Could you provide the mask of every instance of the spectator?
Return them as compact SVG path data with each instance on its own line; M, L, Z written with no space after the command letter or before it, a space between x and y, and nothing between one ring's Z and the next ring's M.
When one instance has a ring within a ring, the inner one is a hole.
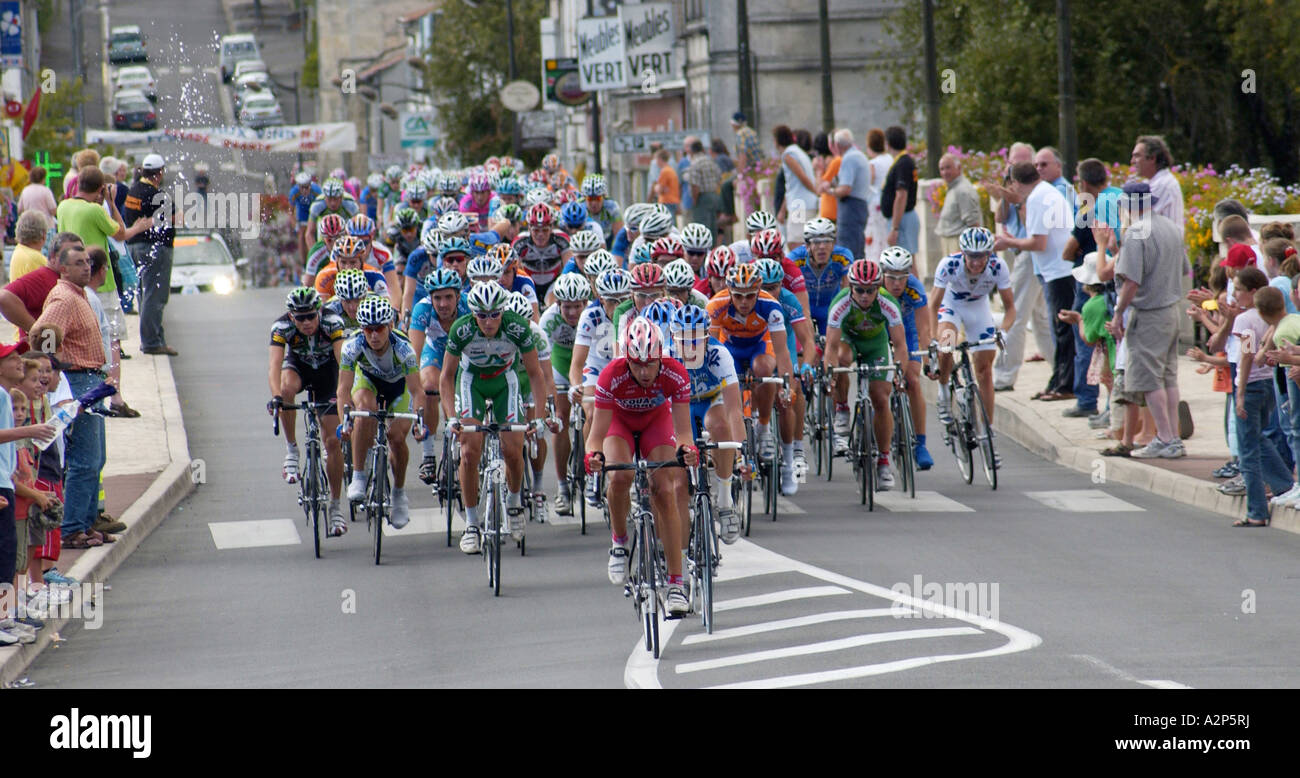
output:
M649 167L647 177L648 184L647 189L646 201L656 201L655 189L661 170L661 163L659 159L659 152L663 147L661 143L653 141L650 145L651 161Z
M666 207L673 216L677 215L680 204L680 185L678 176L674 167L671 162L671 156L667 149L660 149L656 155L660 168L659 176L654 186L653 192L658 202Z
M51 325L45 329L34 332L28 340L32 343L47 344L49 352L32 351L38 359L43 358L42 380L46 391L37 423L44 423L52 416L52 408L74 401L67 378L62 371L64 365L59 359L62 335L56 326ZM41 452L38 462L36 487L54 493L61 503L64 497L63 482L63 465L66 439L59 433L51 445ZM46 582L76 585L77 581L62 576L57 568L62 546L60 528L46 530L44 546L32 555L35 559L31 568L33 579L42 568Z
M33 210L24 212L20 217L16 229L17 244L12 256L9 274L10 280L14 281L35 270L48 265L45 258L40 252L46 240L50 220L42 210ZM29 191L39 184L29 184Z
M946 256L958 252L958 237L966 228L983 226L979 193L962 172L959 161L954 155L945 153L939 160L939 172L947 186L944 202L935 230L936 234L940 238L942 254Z
M787 245L795 246L803 244L803 226L818 211L818 201L815 192L817 187L811 160L806 151L797 143L794 132L786 125L778 125L772 132L785 177L785 201L777 211L777 220L784 224Z
M838 174L842 159L833 147L830 136L826 133L818 133L814 139L813 146L815 153L813 157L813 167L817 184L816 191L819 196L818 216L836 222L838 213L838 199L828 192Z
M894 159L882 187L881 200L882 215L890 222L890 230L886 238L887 245L901 245L915 256L918 250L919 220L915 212L917 193L917 170L914 159L905 151L907 141L904 129L898 126L891 126L885 130L885 138L889 153Z
M1218 224L1222 243L1229 253L1235 245L1242 245L1248 247L1251 251L1251 259L1249 264L1259 267L1263 266L1263 253L1246 219L1234 214L1226 217Z
M68 366L65 370L73 396L80 396L104 381L105 352L100 326L84 287L91 282L91 264L86 252L80 245L70 243L63 246L54 257L61 278L46 300L44 309L32 328L38 329L47 324L56 324L63 333L62 351ZM104 419L96 413L81 413L67 430L64 520L62 526L64 548L87 548L98 543L112 543L116 538L95 531L92 525L97 516L97 500L100 474L105 462ZM89 170L99 171L88 167L81 171L82 188Z
M755 131L746 125L746 116L737 110L731 118L731 125L737 140L737 150L735 162L737 170L744 172L751 171L762 157L761 144Z
M157 227L138 232L126 241L140 272L141 299L140 304L140 333L142 352L146 354L177 356L178 352L167 345L163 325L163 314L170 292L175 227L181 224L180 204L174 204L173 211L160 210L170 199L159 194L166 166L161 155L151 154L142 162L141 173L128 194L125 216L133 225L145 224L147 228L157 221Z
M1035 281L1033 264L1028 252L1013 249L1002 254L1003 260L1010 266L1013 294L1018 315L1011 329L1006 335L1006 345L1003 355L994 363L994 391L1007 391L1013 389L1024 360L1026 334L1032 322L1037 351L1028 361L1040 361L1054 352L1052 326L1048 319L1040 285ZM1011 145L1008 155L1008 167L1001 183L990 180L984 182L985 189L1000 201L995 221L1011 236L1020 239L1026 238L1024 201L1011 184L1011 167L1017 164L1033 162L1035 150L1028 144L1017 142Z
M56 269L46 266L27 273L23 278L9 283L0 293L0 314L18 328L20 338L25 338L37 317L41 314L46 298L59 279L59 273ZM56 235L51 252L55 256L64 245L72 244L83 246L82 239L75 233L65 232Z
M694 206L690 213L690 220L703 224L717 237L717 216L723 209L720 193L722 173L710 155L706 153L702 142L696 139L690 147L691 158L685 176Z
M1158 203L1155 212L1168 218L1177 226L1180 236L1184 231L1184 203L1180 184L1171 169L1173 163L1172 156L1162 136L1144 135L1137 139L1130 160L1133 170L1148 182L1153 200Z
M32 168L30 175L30 182L24 189L18 201L18 208L20 215L29 211L35 211L44 213L49 217L49 221L52 225L56 215L57 204L52 191L45 183L48 170L38 165Z
M98 167L100 160L100 155L95 149L87 148L74 153L70 167L71 173L64 179L64 200L76 197L79 190L79 174L82 168L88 166Z
M680 183L681 193L681 209L684 214L690 212L694 206L694 201L690 194L690 187L686 180L685 173L691 162L691 148L698 139L694 136L687 136L684 140L681 155L675 167Z
M867 233L863 257L856 257L877 260L885 247L889 229L889 220L884 217L881 207L881 193L893 160L886 152L884 129L872 128L868 133L866 140L866 155L870 164Z
M1263 355L1269 363L1286 369L1284 376L1286 385L1287 403L1283 419L1291 451L1300 451L1300 370L1300 325L1300 316L1293 313L1287 314L1274 321L1271 306L1257 299L1256 305L1264 319L1273 329L1273 349L1265 351ZM1274 497L1269 504L1275 506L1294 506L1300 498L1300 480L1297 480L1290 490ZM1294 288L1288 302L1294 307L1298 296Z
M1292 269L1300 269L1296 267L1297 250L1291 240L1281 237L1267 239L1263 247L1263 251L1265 259L1263 268L1270 279L1269 285L1281 291L1288 314L1296 314L1297 310L1292 299L1292 277L1286 271L1287 260L1291 259Z
M1115 272L1119 293L1113 319L1106 325L1112 335L1127 342L1127 358L1124 389L1132 393L1142 392L1154 419L1156 435L1149 444L1131 453L1136 458L1178 458L1186 455L1177 429L1179 400L1177 373L1179 316L1177 307L1182 295L1181 278L1190 272L1178 225L1162 214L1154 212L1154 200L1147 183L1127 183L1123 190L1128 207L1121 209L1121 223L1125 225ZM1131 319L1125 316L1131 306Z
M87 289L89 302L96 315L100 327L109 379L119 390L111 399L109 407L111 416L126 418L137 418L141 415L126 404L121 389L121 364L117 356L120 352L120 341L113 334L113 326L109 318L101 296L93 293L98 286L102 285L108 272L109 257L105 251L98 247L92 247L86 252L91 264L91 284Z
M710 148L710 154L721 171L725 175L731 173L736 169L736 165L729 155L726 145L720 138L715 138L711 141Z
M1070 310L1074 300L1075 283L1072 275L1073 265L1062 258L1073 221L1068 203L1055 186L1040 178L1037 168L1031 163L1018 163L1012 167L1013 188L1025 203L1025 238L1015 238L1004 232L995 238L994 249L1016 248L1029 253L1035 275L1041 285L1054 335L1055 345L1053 370L1046 389L1030 398L1048 401L1073 399L1074 347L1073 327L1058 317L1060 310Z
M839 155L835 174L832 179L823 181L819 186L820 191L836 200L837 234L836 243L849 251L854 260L863 258L865 234L870 206L872 166L866 156L855 146L852 132L848 129L839 129L834 134L834 147Z

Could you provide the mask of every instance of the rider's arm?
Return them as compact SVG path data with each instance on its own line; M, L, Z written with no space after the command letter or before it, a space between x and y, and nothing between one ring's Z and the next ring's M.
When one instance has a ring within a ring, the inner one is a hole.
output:
M272 397L279 397L281 390L281 367L284 357L284 345L272 344L269 348L269 359L268 382Z
M443 360L443 365L439 380L440 394L440 402L444 416L448 419L455 419L455 382L460 359L459 355L445 353Z
M395 309L399 309L405 299L399 299L399 290L401 287L398 282L398 277L395 268L383 271L383 276L388 289L388 294L391 302Z
M937 333L938 313L946 293L946 287L934 286L929 295L929 299L928 310L926 314L932 333ZM928 341L919 345L928 345Z
M800 346L804 356L804 363L811 364L810 360L812 359L815 353L815 347L812 326L812 320L806 316L804 319L796 323L794 327L797 341Z
M999 295L1003 304L1004 310L1004 314L1001 328L1004 333L1009 332L1013 325L1017 317L1017 312L1014 303L1014 296L1012 288L1008 288L999 290Z
M778 372L780 375L787 376L793 374L793 368L791 362L791 355L788 348L787 341L783 333L779 333L771 338L774 347Z
M585 444L585 449L590 452L603 452L603 442L608 433L612 421L613 409L596 407L593 413L590 433ZM688 426L688 438L689 436L689 424Z
M692 425L690 417L690 404L674 402L670 405L675 437L679 445L691 445L694 439Z
M808 292L805 289L794 293L801 305L803 314L805 320L811 320L811 312Z
M418 281L415 283L408 283L403 290L402 295L402 300L399 307L402 321L408 321L413 308L416 288Z
M545 389L548 397L554 398L554 390L550 383L550 376L543 373L536 350L533 349L522 353L522 358L532 386ZM546 398L538 396L539 405Z
M408 327L407 334L415 354L420 355L428 335L425 330L419 327L413 325ZM402 321L406 321L405 316Z
M572 354L568 379L571 386L576 386L581 387L583 382L583 371L588 355L590 348L588 345L575 344L572 349Z
M823 356L823 362L824 368L828 371L837 365L831 360L838 360L838 354L841 341L841 330L839 326L828 326L826 332L826 341Z
M907 360L908 353L904 326L900 323L889 327L889 336L893 349L894 355L894 359L905 364Z
M352 392L355 376L354 370L346 369L340 369L338 375L338 383L335 396L338 403L343 404L351 404L352 400Z

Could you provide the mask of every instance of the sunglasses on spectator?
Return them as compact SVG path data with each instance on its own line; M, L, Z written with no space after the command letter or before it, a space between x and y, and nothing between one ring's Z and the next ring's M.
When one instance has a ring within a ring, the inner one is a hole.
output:
M881 288L877 285L871 286L855 286L851 287L853 294L860 295L864 295L876 293Z
M491 320L501 317L501 311L497 311L478 313L474 314L476 318L490 320Z
M312 313L296 314L293 315L293 319L298 322L305 322L313 320L318 316L318 312L310 312Z

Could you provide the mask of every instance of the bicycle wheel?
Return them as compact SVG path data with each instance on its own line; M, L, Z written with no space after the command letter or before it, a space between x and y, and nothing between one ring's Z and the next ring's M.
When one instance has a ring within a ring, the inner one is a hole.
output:
M973 449L977 444L973 439L973 432L971 426L970 410L966 386L959 389L955 389L953 394L956 406L954 415L956 432L953 436L952 448L964 480L968 485L973 482L974 469Z
M344 475L343 482L345 491L347 486L351 481L353 473L351 444L349 440L344 440L341 443L344 466ZM357 506L355 502L348 500L349 516L350 521L354 523L358 520L356 510Z
M501 538L503 533L504 509L504 501L500 492L500 485L494 483L488 493L489 514L485 522L485 544L484 549L487 554L487 559L489 582L495 596L499 596L501 583Z
M915 498L915 436L909 398L904 392L896 392L895 430L895 462L898 466L902 489L909 493L910 497Z
M453 517L458 496L458 471L456 449L452 444L451 436L445 436L444 441L442 459L440 463L441 471L440 485L438 490L443 501L446 523L446 547L452 547L452 527Z
M783 444L780 424L781 414L779 408L773 406L772 425L775 445L770 470L771 476L770 497L767 507L773 521L777 520L778 507L777 502L780 495L780 478L783 461Z
M576 427L572 436L571 451L568 463L568 486L571 510L578 512L580 520L580 534L586 535L586 510L587 506L585 494L586 484L585 466L583 461L585 457L584 444L581 433L581 427ZM571 421L576 421L576 415L571 417Z
M645 529L644 537L645 541L642 545L642 555L645 566L645 582L648 588L647 606L644 612L649 647L655 660L660 657L658 582L658 543L651 516L643 510L640 521Z
M814 380L810 394L811 400L806 415L806 428L805 437L813 442L815 463L815 473L818 477L823 474L823 459L825 444L823 437L822 414L824 402L819 389L819 384Z
M707 633L712 635L713 629L713 573L716 538L713 531L713 523L712 506L706 494L699 496L695 524L698 539L697 554L695 559L697 584L700 598L701 619Z
M835 458L834 412L835 404L833 398L829 393L832 389L828 384L822 410L823 439L826 449L826 480L831 482L833 475L833 465Z
M306 495L306 506L312 523L315 558L321 558L321 547L323 531L324 518L322 514L329 510L322 506L323 498L322 464L319 460L319 456L313 444L309 444L306 458L307 472L305 495Z
M989 482L992 490L997 490L997 469L995 465L994 434L987 417L987 413L979 394L978 387L972 386L970 403L978 408L971 412L972 430L981 452L981 461L986 478Z
M380 565L382 548L383 528L387 520L387 509L385 504L389 498L387 462L387 456L381 458L376 454L372 478L374 486L374 495L372 503L375 507L374 514L374 540L373 547L375 564Z

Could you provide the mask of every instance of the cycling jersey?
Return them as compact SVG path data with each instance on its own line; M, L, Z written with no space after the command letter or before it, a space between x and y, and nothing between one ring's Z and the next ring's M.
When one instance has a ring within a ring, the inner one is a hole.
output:
M358 206L355 200L348 196L343 197L341 206L337 209L328 210L323 195L318 195L309 208L309 220L317 221L325 215L332 213L337 214L347 220L358 213Z
M327 301L323 306L322 311L326 311L342 320L344 327L344 332L349 334L357 330L360 326L356 319L348 316L345 311L339 298L336 296Z
M550 361L552 354L552 349L549 339L538 323L530 321L531 341L538 356L539 363ZM518 379L521 398L527 403L533 402L531 381L521 360L516 360L513 367Z
M549 287L561 270L560 255L569 250L569 236L559 230L551 230L551 239L543 246L534 245L532 236L527 233L515 238L514 249L519 258L519 262L532 278L534 283L541 287Z
M789 255L790 259L801 272L805 280L809 299L810 312L816 324L819 334L825 335L827 313L831 302L843 287L843 281L853 260L850 251L840 246L835 247L826 265L819 271L813 265L806 246L799 246Z
M338 270L336 264L332 262L320 270L315 279L315 288L322 297L328 298L335 296L334 285ZM373 266L367 265L363 269L370 291L375 294L382 296L387 296L388 292L387 284L382 273Z
M724 289L711 299L706 309L712 321L711 332L731 353L737 363L737 369L742 371L748 368L753 357L762 354L774 354L772 337L785 331L784 315L779 302L766 293L760 291L754 307L747 315L741 316L732 304L730 289Z
M601 212L589 212L590 218L600 225L602 236L608 246L612 236L611 229L614 223L621 220L621 207L617 201L609 198L603 198Z
M309 251L308 257L305 268L306 273L310 275L314 275L319 272L320 268L324 265L330 263L330 250L326 248L324 241L317 241Z
M511 284L508 288L510 292L518 292L522 294L535 306L540 306L540 302L533 279L518 272L516 272Z
M910 352L918 350L919 344L915 316L915 311L919 309L924 310L928 304L928 298L922 282L915 276L908 274L907 279L907 285L899 296L894 298L898 302L902 318L910 361L921 361L919 357L911 357Z
M466 193L459 202L459 211L470 217L471 225L480 230L487 230L489 226L489 215L494 212L499 205L499 200L495 195L491 196L483 206L477 206L472 193Z
M316 333L308 337L299 331L294 322L291 314L287 312L276 319L272 326L270 344L283 346L285 350L284 363L295 362L313 368L321 367L334 361L333 343L343 338L345 324L342 318L323 310Z
M559 375L567 376L571 365L572 353L576 335L576 328L565 320L560 309L560 302L549 306L541 316L540 325L551 348L551 360L553 368Z
M583 367L583 386L594 386L601 371L613 358L613 351L612 320L606 313L601 303L593 300L583 312L575 334L574 345L583 345L589 348L588 355Z
M378 268L381 273L395 272L395 266L392 259L392 252L386 247L378 243L372 242L369 260L366 264L372 265Z
M623 266L625 266L631 242L628 237L627 227L621 227L617 234L615 235L610 248L611 253L617 257L621 262Z
M783 287L779 291L778 301L782 310L787 341L787 349L793 361L798 350L798 345L795 330L793 325L806 320L801 303L790 290Z
M425 333L425 341L420 353L420 369L431 366L441 369L446 345L447 333L437 316L430 299L426 298L413 306L410 331L421 331Z
M709 400L720 394L725 386L738 384L734 361L729 351L717 339L709 336L704 359L699 368L688 368L691 385L692 401Z
M460 316L453 324L447 340L446 353L460 358L460 371L484 378L492 378L500 375L512 366L517 356L535 350L528 320L510 311L503 311L501 324L496 334L490 337L483 334L473 315Z
M345 341L340 362L340 369L351 372L362 372L374 382L393 383L404 381L406 376L418 371L418 359L410 342L390 331L388 348L381 354L376 353L367 343L363 332L358 332Z
M637 414L647 413L674 403L689 404L691 390L691 381L684 366L676 359L665 357L660 360L660 371L655 380L647 388L640 385L630 371L626 358L621 357L611 361L601 372L595 394L595 408L600 409L615 410L626 413Z
M983 301L987 304L987 296L996 289L1000 290L1010 287L1010 274L1007 266L997 255L990 255L985 268L979 275L972 278L967 272L963 255L959 252L950 255L941 261L935 275L934 287L946 289L943 304Z
M843 339L862 341L878 337L883 334L887 337L889 327L902 324L902 317L897 301L884 290L880 290L869 308L864 310L853 302L850 289L844 288L833 301L829 312L828 327L840 328Z
M403 271L403 275L409 278L416 279L417 282L434 269L434 265L430 264L430 258L425 248L422 246L417 248L407 255L407 259L405 267Z
M365 213L370 219L375 220L378 218L378 209L379 201L378 190L368 187L364 187L360 193L360 203L365 209Z
M302 223L308 221L312 204L321 193L321 187L313 182L304 187L296 184L289 190L289 199L294 207L297 222Z

